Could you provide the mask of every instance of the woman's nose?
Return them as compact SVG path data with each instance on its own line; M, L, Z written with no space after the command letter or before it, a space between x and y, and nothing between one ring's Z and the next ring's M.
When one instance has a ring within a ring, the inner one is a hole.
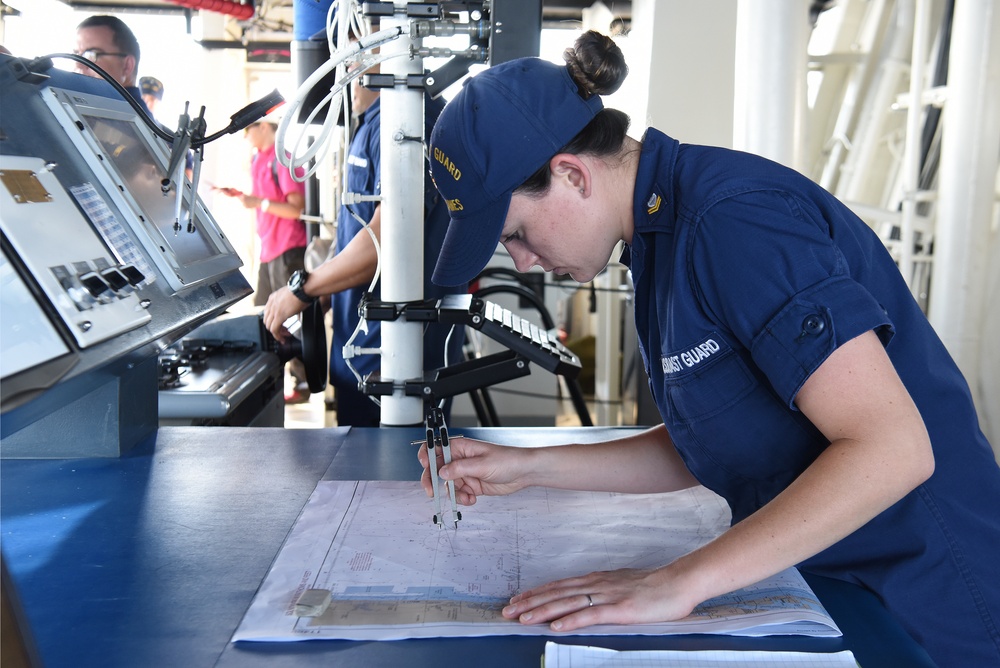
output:
M515 265L516 270L521 273L525 273L538 264L538 256L533 253L519 249L513 250L507 249Z

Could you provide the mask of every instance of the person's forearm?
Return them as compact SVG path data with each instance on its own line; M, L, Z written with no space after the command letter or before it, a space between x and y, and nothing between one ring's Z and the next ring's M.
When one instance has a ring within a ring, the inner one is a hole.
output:
M748 518L735 525L714 541L679 559L663 569L664 575L694 597L694 604L754 583L799 563L843 539L900 499L929 475L921 462L874 462L871 443L843 440L835 442L794 482L773 500Z
M707 545L663 569L685 580L685 584L701 596L697 602L757 581L807 559L851 534L925 481L934 471L934 456L924 422L873 331L844 343L813 373L800 390L795 401L804 415L829 439L830 444L796 480L762 508Z
M307 295L314 297L328 296L357 286L369 284L374 275L375 267L374 257L370 263L364 259L355 256L338 254L318 267L315 271L310 274L303 288Z
M576 444L534 449L530 451L531 466L530 485L628 493L652 493L674 491L698 485L698 481L690 474L677 453L665 428L661 425L635 435L613 441L589 444Z
M307 295L316 297L330 295L348 289L370 283L375 274L378 258L371 235L363 229L344 248L339 250L336 255L319 266L309 276L304 288ZM376 207L375 212L370 222L369 227L377 240L380 233L380 207Z
M280 218L292 220L297 220L301 217L302 211L302 207L291 204L287 202L282 202L275 200L261 199L260 206L261 210Z

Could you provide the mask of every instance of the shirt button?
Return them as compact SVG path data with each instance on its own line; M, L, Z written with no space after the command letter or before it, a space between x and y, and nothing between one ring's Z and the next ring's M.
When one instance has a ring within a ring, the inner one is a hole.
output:
M802 330L803 334L818 335L825 327L825 323L823 319L817 315L810 315L803 320L802 325Z

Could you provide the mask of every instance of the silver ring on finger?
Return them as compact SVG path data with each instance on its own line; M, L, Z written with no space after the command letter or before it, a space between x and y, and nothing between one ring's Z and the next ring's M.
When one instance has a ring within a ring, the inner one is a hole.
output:
M587 594L585 595L588 601L588 607L592 607L594 604L594 602L591 595Z

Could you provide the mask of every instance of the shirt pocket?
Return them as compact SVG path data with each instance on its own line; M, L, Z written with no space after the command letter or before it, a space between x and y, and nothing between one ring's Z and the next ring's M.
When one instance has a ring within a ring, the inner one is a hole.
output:
M754 390L758 382L737 353L731 350L678 377L668 376L664 379L664 391L676 421L682 424L688 424L709 418L725 411L737 403Z

